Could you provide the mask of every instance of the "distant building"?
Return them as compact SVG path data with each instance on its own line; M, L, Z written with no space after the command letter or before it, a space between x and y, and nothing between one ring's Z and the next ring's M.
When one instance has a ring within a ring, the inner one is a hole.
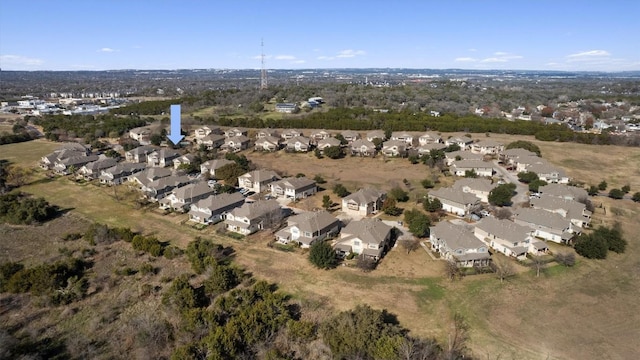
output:
M298 105L295 103L278 103L275 105L275 109L277 112L286 113L293 113L298 111L299 109Z

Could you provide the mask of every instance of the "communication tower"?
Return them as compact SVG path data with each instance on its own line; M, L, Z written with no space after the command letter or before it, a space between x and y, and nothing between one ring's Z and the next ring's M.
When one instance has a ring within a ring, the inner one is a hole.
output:
M268 85L267 84L267 72L265 68L265 60L264 47L264 43L262 39L261 41L261 78L260 89L267 89Z

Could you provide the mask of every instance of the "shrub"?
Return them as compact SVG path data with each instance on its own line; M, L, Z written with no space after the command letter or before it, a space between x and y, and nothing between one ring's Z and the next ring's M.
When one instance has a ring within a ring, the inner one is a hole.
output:
M409 197L407 192L396 186L389 191L388 196L393 198L397 201L400 202L405 202L409 200Z
M434 187L435 186L432 180L430 179L425 179L421 181L421 185L426 189L430 189Z
M334 268L337 264L337 259L336 254L331 245L326 242L322 241L317 241L311 246L309 254L309 260L312 264L318 268L323 269L329 269Z
M605 240L599 237L588 235L582 234L578 239L575 244L575 249L578 254L584 257L591 259L605 259L607 255L608 246Z
M333 189L334 194L342 198L347 196L351 193L341 184L336 184Z
M610 190L608 195L610 198L617 199L623 199L625 194L621 189L620 189L615 188Z

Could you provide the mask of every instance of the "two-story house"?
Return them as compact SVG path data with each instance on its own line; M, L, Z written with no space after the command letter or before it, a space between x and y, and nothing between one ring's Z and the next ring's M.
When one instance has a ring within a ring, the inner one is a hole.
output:
M455 261L459 267L489 266L491 259L489 250L487 245L474 236L473 232L462 225L457 225L447 221L442 221L430 227L430 235L429 240L433 251L440 254L441 257L450 261Z
M442 207L444 211L460 216L464 216L469 214L475 210L475 209L480 207L480 199L476 196L474 194L465 192L451 188L438 188L440 189L431 190L428 195L429 199L437 198L442 203Z
M504 146L502 143L492 140L481 140L481 141L471 144L471 152L480 154L485 155L497 155L504 151Z
M308 197L316 193L317 191L317 186L315 181L304 177L291 177L273 182L269 184L271 195L275 197L281 197L295 200Z
M322 241L327 238L337 235L340 230L340 221L325 210L320 211L306 212L290 217L287 221L287 226L276 233L276 240L281 243L286 244L293 242L298 243L303 248L307 248L317 241Z
M78 172L86 180L90 180L97 179L101 173L101 171L117 165L117 160L113 158L103 158L97 160L93 162L88 163L81 167Z
M381 152L384 156L391 157L403 157L407 156L407 148L408 146L406 142L399 140L388 140L383 143Z
M260 193L269 189L269 184L282 178L279 175L273 171L269 170L254 170L238 177L238 186L241 188L250 190L255 192Z
M101 184L113 185L117 185L122 183L128 181L130 176L145 169L147 164L141 163L120 163L115 166L107 169L102 170L99 178Z
M165 167L169 166L173 164L173 160L179 157L181 155L176 151L171 149L165 148L161 149L148 154L147 158L147 162L148 166L155 167Z
M365 218L360 220L354 220L348 223L346 227L341 232L339 238L334 246L334 248L338 255L343 256L353 253L378 261L389 247L393 228L377 218Z
M520 225L505 219L500 220L492 217L486 217L474 225L474 235L480 240L491 248L508 256L517 258L523 260L528 252L532 252L533 248L530 246L534 240L532 233L532 229L526 226Z
M535 209L540 209L559 214L565 218L571 221L572 224L577 227L582 228L589 226L591 220L592 212L586 209L586 205L576 201L544 194L537 198L530 199L530 206Z
M260 200L255 202L243 204L241 207L233 209L226 215L225 224L227 230L244 235L249 235L263 229L277 225L282 221L283 215L282 209L276 200Z
M490 179L480 178L462 178L457 180L452 186L453 189L463 192L472 194L479 198L481 202L489 203L488 199L489 193L499 184L493 183Z
M373 142L366 139L360 139L352 142L349 147L352 155L367 157L372 157L376 155L377 151L375 144Z
M140 146L125 152L125 160L128 162L143 163L147 163L147 156L157 150L157 148L152 146Z
M419 137L418 140L420 146L425 146L423 145L438 143L442 143L442 138L439 134L432 132L427 132Z
M297 136L284 141L285 148L287 151L298 152L308 152L310 149L310 141L307 137Z
M343 198L342 201L341 210L346 214L353 217L365 217L376 212L381 209L383 203L386 198L386 192L372 188L365 188L360 190Z
M572 242L574 233L580 233L573 226L570 220L566 219L559 214L540 209L526 208L520 208L515 211L513 221L517 224L524 225L530 227L533 231L534 236L548 241L552 241L558 243L568 244Z
M245 197L238 192L232 193L224 193L216 195L211 195L190 205L189 220L198 223L205 224L205 225L217 223L226 219L226 214L235 208L242 206L245 202Z
M266 136L268 137L263 137L256 140L254 146L254 151L266 151L271 152L280 150L282 141L281 137Z
M459 161L454 161L450 166L450 171L453 175L458 176L465 176L469 172L474 172L477 176L486 177L492 177L495 171L493 162L478 160L461 160Z
M159 207L166 210L169 209L176 211L184 212L188 210L191 204L214 194L215 190L208 186L206 182L199 182L195 183L191 183L174 189L170 194L159 201Z
M208 174L212 177L216 177L216 170L217 170L226 165L233 164L234 162L230 160L224 159L212 159L214 160L209 160L201 164L200 167L201 174Z

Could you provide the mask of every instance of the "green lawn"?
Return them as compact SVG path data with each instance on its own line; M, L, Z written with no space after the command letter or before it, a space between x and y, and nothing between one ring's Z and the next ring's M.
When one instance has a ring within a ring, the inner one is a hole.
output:
M61 146L61 143L52 142L40 139L26 142L11 144L0 145L0 159L9 161L16 164L24 166L35 166L41 157L53 151Z

